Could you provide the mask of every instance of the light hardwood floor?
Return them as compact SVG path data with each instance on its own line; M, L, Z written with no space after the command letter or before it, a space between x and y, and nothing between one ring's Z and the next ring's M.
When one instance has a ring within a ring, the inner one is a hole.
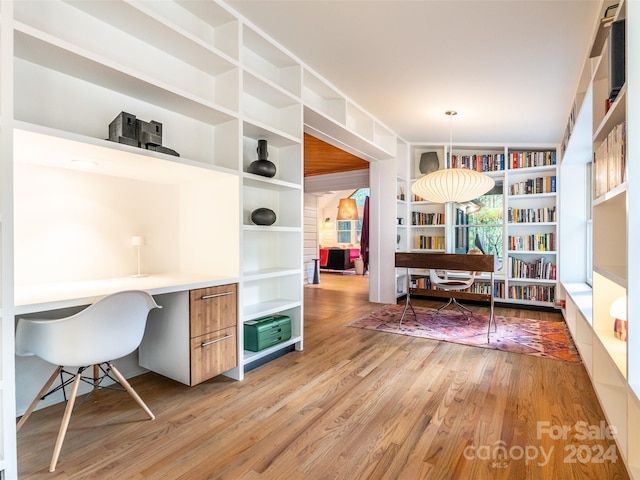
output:
M62 404L35 412L18 434L20 479L238 479L407 479L628 479L621 459L611 460L617 449L611 440L582 439L580 426L599 426L604 419L583 365L347 327L348 322L365 315L381 306L367 301L367 278L323 273L320 285L305 287L305 350L288 354L248 373L241 383L223 377L189 388L150 372L130 380L157 417L151 422L124 392L103 391L80 406L73 415L55 474L47 470L63 410ZM499 308L498 314L561 320L557 314ZM565 439L558 435L560 428L568 430ZM430 306L434 302L415 300Z

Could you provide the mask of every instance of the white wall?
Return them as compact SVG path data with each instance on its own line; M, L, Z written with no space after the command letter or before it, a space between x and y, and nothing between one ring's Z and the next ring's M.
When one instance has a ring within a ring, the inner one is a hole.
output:
M303 252L304 260L304 271L308 272L309 268L314 269L314 264L313 259L319 258L318 246L319 240L319 236L318 227L319 223L318 214L318 196L311 194L304 194L304 248ZM308 275L306 272L304 276L306 284L308 281Z
M386 160L387 161L371 162L370 167L370 185L371 190L370 203L370 255L369 270L370 274L369 289L369 298L370 302L391 303L396 303L395 257L396 239L396 182L389 179L396 179L397 165L396 159Z
M233 201L213 219L206 220L210 207L238 197L238 177L201 174L201 180L173 184L140 180L22 163L16 163L14 209L20 214L15 217L15 284L21 286L122 277L136 272L136 251L131 245L131 235L143 235L146 243L141 249L143 273L204 273L233 276L238 274L238 229L239 207ZM211 254L222 250L226 252L223 256ZM225 233L220 235L222 225Z

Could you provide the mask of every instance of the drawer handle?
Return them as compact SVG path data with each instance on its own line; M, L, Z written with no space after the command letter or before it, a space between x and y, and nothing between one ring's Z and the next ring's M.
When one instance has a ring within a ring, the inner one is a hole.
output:
M228 291L230 292L226 292L220 293L207 295L201 296L201 300L202 300L219 297L233 294L235 292L231 291Z
M228 334L223 337L213 340L206 342L201 343L201 348L203 348L210 345L227 339L233 337L233 335L232 334Z

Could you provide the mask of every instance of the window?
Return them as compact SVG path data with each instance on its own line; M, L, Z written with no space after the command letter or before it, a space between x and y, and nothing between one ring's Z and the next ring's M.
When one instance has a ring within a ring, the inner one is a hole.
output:
M354 221L348 220L341 220L337 222L337 243L346 244L352 244L352 227Z
M360 243L363 218L363 210L366 197L370 194L370 188L362 188L357 190L351 195L348 197L355 199L358 210L358 220L338 220L336 225L337 231L337 243L340 244L355 245Z
M472 248L481 248L485 254L493 254L496 259L496 270L501 272L503 265L503 186L500 182L486 194L472 201L461 204L456 204L454 209L455 219L455 253L465 253Z
M592 238L592 201L593 203L592 194L592 162L586 163L586 183L587 181L586 190L587 194L586 211L586 260L585 258L586 266L586 283L592 286L592 272L593 268L592 261L593 256Z

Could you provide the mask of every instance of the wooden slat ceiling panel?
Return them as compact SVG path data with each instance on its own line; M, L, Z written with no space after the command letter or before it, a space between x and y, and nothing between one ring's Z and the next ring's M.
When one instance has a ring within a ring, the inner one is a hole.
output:
M369 169L369 162L364 160L305 133L304 136L304 177L365 169Z

